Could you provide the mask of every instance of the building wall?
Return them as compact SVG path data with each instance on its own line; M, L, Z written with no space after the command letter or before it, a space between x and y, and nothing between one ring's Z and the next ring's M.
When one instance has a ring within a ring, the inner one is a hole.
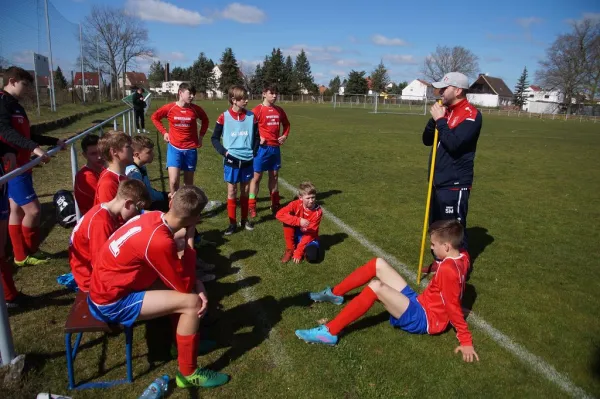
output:
M426 96L429 98L433 97L433 88L424 84L418 80L414 80L408 84L402 91L402 99L420 99Z
M523 106L523 110L529 112L533 113L548 114L557 114L559 111L559 104L555 102L530 101Z
M478 94L468 93L467 96L468 101L474 105L477 105L487 107L495 107L499 106L499 100L498 95L494 94Z

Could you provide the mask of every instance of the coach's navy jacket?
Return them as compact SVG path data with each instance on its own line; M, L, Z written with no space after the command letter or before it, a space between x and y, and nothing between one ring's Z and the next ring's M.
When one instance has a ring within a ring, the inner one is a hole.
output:
M475 152L482 125L482 114L465 99L447 109L445 117L441 118L436 122L432 119L427 124L422 136L423 144L432 147L434 138L434 131L437 125L438 133L438 142L433 184L436 189L447 188L470 188L473 181Z

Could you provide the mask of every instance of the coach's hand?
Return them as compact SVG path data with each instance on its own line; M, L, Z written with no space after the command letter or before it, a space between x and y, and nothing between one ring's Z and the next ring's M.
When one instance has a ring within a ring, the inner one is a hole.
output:
M479 361L479 357L475 351L473 346L458 346L454 351L455 354L459 352L459 351L462 352L463 360L466 362L472 362L476 359L478 361Z
M444 117L446 112L446 108L438 103L434 103L430 109L430 113L433 119L436 121Z
M165 133L163 136L164 141L168 143L169 143L169 133Z
M60 148L61 150L65 150L66 148L66 144L64 140L60 139L57 142L56 146Z

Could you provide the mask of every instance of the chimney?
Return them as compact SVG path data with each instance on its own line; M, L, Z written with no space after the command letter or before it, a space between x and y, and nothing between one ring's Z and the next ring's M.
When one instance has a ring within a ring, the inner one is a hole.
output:
M167 62L165 66L165 81L169 81L170 79L170 64Z

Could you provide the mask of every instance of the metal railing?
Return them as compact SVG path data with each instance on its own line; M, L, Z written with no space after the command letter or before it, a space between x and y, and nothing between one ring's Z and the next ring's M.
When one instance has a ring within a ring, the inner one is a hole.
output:
M102 122L92 127L65 141L65 147L70 145L72 180L74 185L76 173L78 172L78 164L76 144L79 140L92 133L98 130L100 137L103 133L103 128L111 123L114 130L118 130L118 124L117 119L122 118L122 131L132 136L134 131L135 125L133 112L133 108L128 108L108 118ZM0 349L1 365L9 365L15 357L14 347L2 285L0 283ZM28 171L42 162L42 158L38 157L24 165L0 177L0 185L5 184L10 180ZM57 146L47 152L48 156L52 156L63 150ZM81 218L80 209L75 201L77 220ZM152 94L148 94L144 99L147 100Z

